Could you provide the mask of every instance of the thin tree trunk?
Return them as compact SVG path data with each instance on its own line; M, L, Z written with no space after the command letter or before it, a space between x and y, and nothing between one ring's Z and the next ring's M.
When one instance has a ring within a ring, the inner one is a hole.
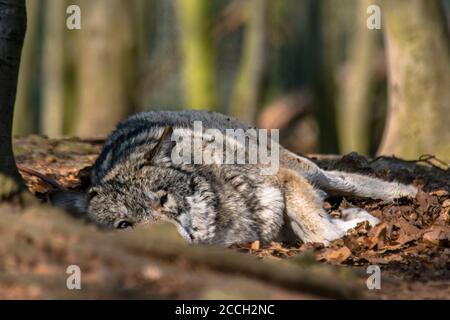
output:
M149 57L148 47L147 49L149 34L148 26L149 14L150 10L153 10L153 0L135 0L134 3L133 14L135 15L136 19L135 23L136 27L136 31L137 55L140 60L145 60Z
M64 78L64 46L65 14L66 4L64 0L46 0L45 6L46 10L44 33L45 35L43 49L43 62L42 73L43 77L42 90L42 109L40 123L41 132L51 137L60 137L63 133L64 107L64 97L65 93Z
M155 0L136 0L134 2L133 15L135 16L136 40L136 58L137 78L139 79L137 85L135 101L135 108L134 112L144 111L146 107L145 96L148 92L143 85L146 72L150 59L150 54L149 43L151 42L153 48L154 43L150 40L151 36L151 23L148 22L152 20L151 14L150 13L156 9Z
M83 12L82 28L80 32L80 47L78 63L78 103L77 110L78 114L75 133L80 136L88 137L107 133L121 120L125 117L131 108L134 85L133 80L134 73L132 72L134 60L133 53L135 43L130 14L130 6L127 0L88 0L82 2Z
M180 27L180 36L182 51L184 56L183 67L183 88L185 99L186 107L196 109L207 109L212 110L218 108L215 61L215 56L212 38L212 30L211 11L212 1L208 0L190 0L188 1L176 1Z
M17 194L20 190L25 190L24 184L16 168L12 147L12 126L14 106L16 96L17 84L21 53L26 30L26 12L24 0L0 0L0 198L8 198L13 195Z
M373 85L376 50L377 31L368 29L366 25L367 17L366 9L373 2L370 0L356 0L356 31L353 37L348 65L346 69L345 80L341 85L341 94L339 98L338 113L339 144L341 154L355 151L367 156L369 152L370 138L370 134L369 130L370 124L370 107L371 89Z
M32 93L33 75L36 71L37 60L37 56L36 52L37 48L37 36L39 8L41 1L39 0L26 0L28 29L25 38L21 59L18 81L18 85L13 124L13 133L16 135L26 135L35 132L36 126L34 119L36 111L33 107Z
M337 2L325 3L321 1L310 0L309 5L311 16L311 54L310 59L313 71L312 78L314 96L314 100L317 104L317 118L319 125L319 130L320 152L325 153L338 153L338 144L336 122L336 114L334 98L336 89L335 77L336 71L336 66L339 61L337 57L339 52L336 47L337 43L333 40L333 36L339 31L336 26L338 19L336 16L336 7L343 4Z
M422 154L433 154L444 160L450 161L450 50L448 30L440 1L436 0L397 0L395 1L383 1L383 11L386 24L385 29L385 39L387 48L389 91L389 106L387 123L379 153L407 158L416 158Z
M247 11L248 23L247 21L244 43L244 48L239 72L235 86L231 102L232 114L249 123L254 123L256 114L260 102L267 55L267 37L268 9L268 0L255 0L247 3L245 7Z

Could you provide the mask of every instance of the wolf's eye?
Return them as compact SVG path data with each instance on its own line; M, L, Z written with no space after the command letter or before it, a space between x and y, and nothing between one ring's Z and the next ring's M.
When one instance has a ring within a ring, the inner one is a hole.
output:
M124 229L129 228L133 226L132 223L126 220L121 220L116 223L116 228L119 229Z

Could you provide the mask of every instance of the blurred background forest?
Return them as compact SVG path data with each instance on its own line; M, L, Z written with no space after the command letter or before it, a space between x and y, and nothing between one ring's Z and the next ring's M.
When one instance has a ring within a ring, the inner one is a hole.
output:
M418 0L380 1L382 24L380 31L367 29L367 8L378 1L360 0L155 0L27 0L28 28L22 53L14 123L14 135L37 133L55 137L67 136L96 137L105 135L121 120L131 113L154 109L208 109L230 114L263 127L281 129L281 143L296 152L313 153L344 153L353 151L372 156L381 153L415 159L424 153L431 153L445 160L450 160L450 61L449 32L450 0ZM68 30L66 26L66 7L75 3L81 7L81 30Z

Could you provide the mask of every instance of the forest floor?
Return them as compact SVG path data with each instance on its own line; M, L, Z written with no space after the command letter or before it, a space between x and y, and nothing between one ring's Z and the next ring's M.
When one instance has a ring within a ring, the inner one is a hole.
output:
M220 253L217 261L212 261L214 251L203 248L194 248L174 245L170 254L151 242L159 243L159 238L149 238L144 248L130 244L135 235L107 235L70 217L64 217L60 225L47 218L57 220L62 213L38 213L34 210L7 203L0 204L0 214L16 214L23 218L8 218L12 225L0 224L0 298L40 298L74 296L61 290L55 285L63 275L48 278L47 284L33 285L36 279L51 274L63 264L83 259L87 261L88 277L98 287L90 294L85 292L81 297L119 298L124 297L201 298L264 298L287 299L329 297L354 297L345 283L351 282L365 298L386 299L450 299L450 171L445 164L432 157L424 157L418 161L405 161L393 158L368 159L353 153L342 157L317 155L310 158L323 168L355 172L416 185L421 189L416 199L400 199L394 203L347 198L331 198L324 205L330 214L339 216L341 209L352 207L362 207L383 222L373 228L363 222L342 239L336 240L327 249L320 245L275 243L262 247L258 242L233 246L227 250L232 261L239 253L245 266L224 258L228 253ZM102 141L71 139L53 140L38 136L15 139L15 155L18 163L46 175L72 190L84 190L88 184L89 170L101 148ZM40 199L45 200L53 188L33 175L23 174L27 187ZM381 267L381 290L368 290L366 286L366 269L370 264ZM311 281L309 271L329 275L330 270L339 276L325 278L343 288L329 293L319 278L306 285L301 281ZM296 263L300 268L292 269L296 276L274 275L271 267L289 270ZM206 268L212 272L203 273L203 257L209 257ZM141 252L148 252L151 257L164 257L163 260L147 260L148 256ZM112 251L121 249L123 257L118 257ZM177 278L166 276L172 271L177 272ZM26 225L36 228L42 232L28 230ZM183 253L179 260L180 251L191 252L191 257ZM105 246L100 250L94 244L98 242ZM129 271L136 274L131 277L123 277ZM199 280L205 290L199 292ZM322 286L320 290L310 289L316 285ZM128 288L125 292L116 288ZM135 262L129 264L121 259ZM21 280L14 276L21 274ZM90 240L83 242L84 236ZM297 291L296 282L301 289Z

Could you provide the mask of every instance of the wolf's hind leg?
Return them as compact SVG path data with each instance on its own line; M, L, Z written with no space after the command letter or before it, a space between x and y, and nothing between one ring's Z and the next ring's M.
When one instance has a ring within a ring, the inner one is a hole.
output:
M342 237L346 232L331 222L331 218L322 207L322 200L320 196L308 182L305 178L288 169L280 169L279 174L279 178L284 187L286 207L286 212L290 226L295 234L304 242L314 242L327 244L333 240Z
M295 234L304 242L314 242L327 244L331 241L344 236L347 231L357 226L359 222L367 221L373 226L379 223L379 220L364 210L359 208L351 208L342 210L342 219L335 218L331 218L323 208L323 200L318 191L313 188L307 180L293 171L288 169L281 169L278 175L284 187L286 207L286 213L290 226Z
M396 182L389 182L376 178L354 173L350 173L338 171L323 171L327 177L327 184L325 187L326 191L332 194L348 196L352 196L385 200L390 201L403 197L408 197L412 198L416 196L417 192L417 188L412 185L407 185Z
M354 173L350 173L339 171L329 171L320 169L317 165L310 160L283 149L281 155L281 163L283 167L288 168L303 176L313 185L331 195L335 195L354 196L358 197L379 199L391 201L398 198L405 197L413 198L417 193L417 188L412 185L407 185L396 182L389 182L376 178Z

